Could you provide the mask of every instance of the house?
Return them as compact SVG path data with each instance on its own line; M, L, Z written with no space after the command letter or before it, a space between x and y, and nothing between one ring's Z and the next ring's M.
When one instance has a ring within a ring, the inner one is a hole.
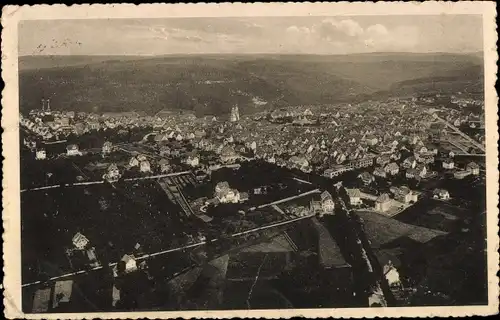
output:
M40 149L36 151L35 158L37 160L42 160L46 159L46 153L45 149Z
M163 158L158 163L160 167L160 172L163 173L167 173L171 171L171 167L170 163L167 159Z
M454 169L455 165L454 167L454 162L452 158L448 158L444 159L442 163L442 167L445 169Z
M393 288L397 288L401 287L401 283L399 273L390 260L383 268L383 273L389 285L389 287Z
M318 214L322 215L322 204L320 200L317 200L311 199L310 204L310 212L313 214Z
M407 203L411 201L416 202L418 199L418 194L415 193L406 186L402 186L400 187L391 187L390 190L394 195L394 199L400 202Z
M190 166L195 167L199 165L199 157L195 155L190 155L186 158L185 163Z
M368 185L372 183L375 179L374 178L371 174L367 172L364 172L359 175L358 174L358 178L362 181L364 185Z
M134 156L130 159L129 163L129 167L135 167L139 165L139 160Z
M386 173L390 174L391 175L396 175L398 174L400 169L399 168L398 164L394 162L387 164L384 169Z
M81 155L81 151L80 153L78 146L75 144L70 144L72 145L68 145L66 149L67 151L67 156L72 156Z
M373 158L369 157L365 158L364 158L357 160L351 162L352 165L357 168L365 168L373 165Z
M348 195L350 199L350 204L353 205L358 205L362 204L361 197L361 191L358 189L346 189Z
M61 308L63 304L67 304L70 303L73 291L73 280L62 280L60 281L56 281L54 284L52 297L52 308L55 309L61 306Z
M89 241L84 235L79 232L77 233L76 233L72 239L72 241L76 249L81 250L86 249L84 248L88 245Z
M458 171L454 173L454 178L458 179L462 179L472 174L473 173L469 170L460 170L462 171Z
M304 170L309 167L309 163L305 157L293 156L289 159L289 165L290 163L291 167L296 168L303 170Z
M388 211L391 207L391 202L392 202L388 194L387 193L383 193L376 199L375 206L375 210L380 212L384 212Z
M334 202L332 196L328 191L323 191L325 192L321 193L321 205L323 214L333 214L334 210Z
M127 273L129 273L137 270L138 269L137 262L135 259L135 257L131 255L126 254L122 257L121 261L124 262L125 268L124 272Z
M240 195L238 191L238 190L230 188L228 182L224 181L218 183L215 188L214 197L221 203L236 203L240 201Z
M234 148L228 145L224 145L226 146L223 146L220 152L220 160L224 163L229 163L233 162L239 158L238 154L235 152Z
M433 192L433 198L442 200L446 200L450 199L450 195L448 191L444 189L435 189Z
M410 156L403 161L402 166L406 169L413 169L415 168L417 163L415 158L416 157Z
M375 161L377 165L383 166L390 162L390 155L381 155L383 156L378 156Z
M353 170L353 168L345 166L336 166L336 167L324 170L323 176L330 178L332 178L340 175L346 172Z
M415 169L417 173L420 178L423 178L427 175L428 171L426 166L422 164L419 164Z
M387 174L383 167L376 167L373 172L373 176L375 176L384 178L388 175Z
M140 172L151 172L151 169L150 164L148 160L143 160L145 161L141 161L139 166L140 168Z
M467 163L466 170L471 172L471 174L476 175L478 175L480 173L480 169L478 164L474 162Z
M121 176L121 175L118 168L116 164L113 163L108 167L107 172L103 175L103 179L108 181L111 182L117 181Z
M103 155L110 154L112 151L112 143L108 141L104 142L104 143L102 147L102 153Z

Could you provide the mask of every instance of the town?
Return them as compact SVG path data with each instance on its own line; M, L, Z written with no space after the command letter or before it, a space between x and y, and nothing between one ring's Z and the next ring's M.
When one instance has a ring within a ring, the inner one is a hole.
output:
M87 302L75 302L73 286L77 283L84 294L100 295L98 309L121 310L136 308L165 307L165 302L152 298L166 294L169 309L186 308L185 300L208 301L211 308L220 305L220 282L233 287L246 286L253 277L286 279L292 290L301 266L313 264L321 283L327 278L333 289L320 304L331 305L332 299L342 306L408 305L425 290L417 285L419 278L408 257L414 245L399 244L397 250L389 247L393 240L403 235L422 245L449 234L468 234L484 213L485 161L484 105L481 96L459 92L453 95L440 94L328 105L302 105L246 114L234 105L227 117L214 115L199 117L188 111L163 110L152 116L138 112L95 113L64 111L64 106L54 106L49 99L41 99L39 108L20 115L21 149L21 195L23 216L39 215L23 232L46 227L49 238L22 245L35 246L50 264L41 264L35 255L23 257L23 287L33 313L63 310L65 304L76 303L85 310ZM211 293L203 297L180 291L182 281L198 282L200 272ZM99 277L101 287L81 288L89 277ZM309 279L311 287L326 289ZM347 241L338 240L342 233Z

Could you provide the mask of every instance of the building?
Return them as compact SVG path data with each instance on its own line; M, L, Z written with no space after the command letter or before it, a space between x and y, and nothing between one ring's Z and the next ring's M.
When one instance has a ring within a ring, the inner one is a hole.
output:
M467 163L466 170L471 172L471 174L476 175L478 175L480 172L480 168L478 164L474 162Z
M140 162L140 172L151 172L151 169L150 164L148 160L145 160Z
M35 159L38 160L42 160L46 159L46 153L45 149L38 149L37 151L36 149Z
M375 176L379 177L386 178L387 174L387 173L384 169L383 167L376 167L373 172L373 176Z
M238 110L238 105L236 105L231 108L230 122L236 122L240 120L239 109Z
M383 193L376 199L375 206L375 210L380 212L384 212L388 211L391 207L391 202L392 202L388 194L387 193Z
M223 146L220 152L220 158L221 162L226 163L231 163L235 161L239 158L238 154L237 154L232 146L228 145L224 146Z
M411 156L407 158L403 161L403 162L402 166L407 169L414 168L415 168L417 163L415 157Z
M107 172L103 175L103 179L108 181L110 182L114 182L118 180L121 176L117 165L113 163L108 167Z
M104 143L102 147L102 154L105 155L110 154L112 151L112 143L108 141L104 142Z
M305 157L293 156L289 159L289 163L291 167L303 170L307 169L309 167L309 163Z
M463 179L468 176L472 174L473 173L469 170L462 170L460 171L454 172L454 178L459 179Z
M158 164L159 164L160 168L160 172L163 173L169 173L171 171L171 167L170 162L166 159L164 158L160 160Z
M319 215L321 216L324 214L333 214L335 205L331 194L327 191L323 191L325 192L321 193L321 202L322 214Z
M346 189L348 195L350 199L350 204L353 205L358 205L362 204L361 197L361 191L358 189Z
M442 163L442 167L445 169L454 169L455 165L454 167L454 162L452 158L448 158L444 159Z
M377 165L383 166L389 163L390 161L390 155L380 155L382 156L378 156L375 161Z
M218 183L215 188L214 197L221 203L236 203L240 201L240 195L238 191L238 190L230 188L229 184L227 181L223 181Z
M190 155L186 158L185 163L190 166L195 167L199 165L199 157L195 155Z
M446 200L450 199L450 195L448 191L444 189L435 189L433 192L433 198L442 200Z
M418 200L418 194L415 193L406 186L403 186L399 187L391 187L390 190L394 195L394 199L400 202L404 203L408 203L412 201L415 202Z
M328 169L325 170L323 176L330 178L336 177L346 172L353 170L353 168L346 166L336 166L336 167Z
M80 250L84 250L87 245L88 245L89 241L84 235L79 232L77 233L76 233L72 239L72 241L76 249Z
M81 155L81 151L80 153L78 146L75 144L70 144L72 145L68 145L66 149L67 151L67 156L74 156Z
M369 173L368 172L364 172L359 175L358 176L358 177L363 183L366 186L370 184L375 180L373 176Z
M366 157L368 158L364 158L350 162L352 163L350 164L356 168L364 168L369 167L373 165L373 158L371 157Z
M390 260L383 268L383 273L390 287L393 288L395 287L398 288L402 286L400 279L399 273Z
M137 157L133 156L133 158L132 156L129 162L129 167L135 167L139 165L139 159L138 161Z
M390 174L391 175L396 175L398 174L400 169L397 163L393 162L388 164L387 164L384 169L386 173Z

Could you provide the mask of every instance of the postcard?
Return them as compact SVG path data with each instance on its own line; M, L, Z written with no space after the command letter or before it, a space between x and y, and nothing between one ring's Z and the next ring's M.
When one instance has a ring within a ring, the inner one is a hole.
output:
M2 96L4 301L6 318L48 319L131 318L290 318L295 316L349 318L493 315L499 312L498 249L498 98L495 90L497 54L496 10L494 2L453 2L142 4L4 6L2 13Z

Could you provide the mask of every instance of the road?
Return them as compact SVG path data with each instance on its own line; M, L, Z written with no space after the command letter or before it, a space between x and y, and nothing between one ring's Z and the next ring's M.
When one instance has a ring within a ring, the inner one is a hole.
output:
M436 119L442 122L447 126L453 130L463 138L473 145L475 147L484 152L485 152L485 147L471 138L467 135L460 131L458 128L451 124L447 121L441 118L434 113L433 115L435 119Z
M320 191L319 189L315 189L313 190L296 195L272 202L255 207L250 208L251 212L252 211L256 209L261 209L266 207L271 206L285 202L312 194L319 193Z
M37 191L49 189L66 187L81 186L92 185L97 184L101 184L105 182L106 181L102 180L98 181L80 182L73 183L46 186L24 189L19 192ZM190 171L181 171L183 172L178 172L166 174L157 175L141 177L123 179L116 182L125 181L133 181L153 179L157 179L166 177L170 177L182 175L190 173Z

